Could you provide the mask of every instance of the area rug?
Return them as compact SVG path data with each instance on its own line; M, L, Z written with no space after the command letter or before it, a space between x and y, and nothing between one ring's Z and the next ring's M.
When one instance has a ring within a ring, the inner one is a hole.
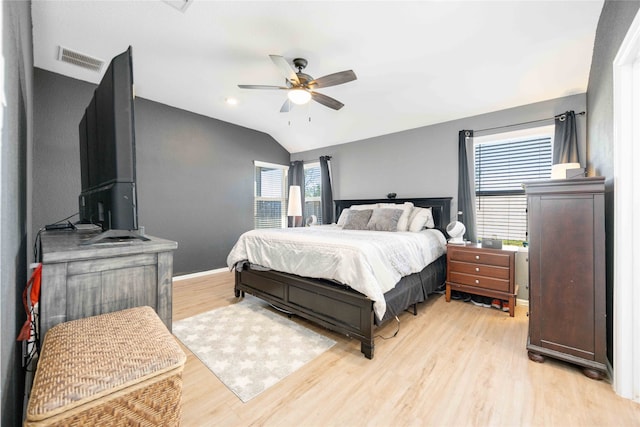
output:
M301 367L333 346L336 342L292 321L282 314L275 312L262 301L254 297L247 296L240 302L204 313L179 321L173 321L173 333L191 351L234 393L245 403Z

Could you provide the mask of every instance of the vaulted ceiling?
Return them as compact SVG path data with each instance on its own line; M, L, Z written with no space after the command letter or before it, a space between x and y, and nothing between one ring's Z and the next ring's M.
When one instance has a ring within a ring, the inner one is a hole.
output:
M604 1L291 1L222 1L188 0L185 10L179 10L184 0L110 1L32 1L34 66L88 82L98 83L104 71L90 71L57 59L60 46L106 61L132 45L137 96L270 134L290 152L298 152L372 137L573 94L586 92L597 23ZM345 84L317 90L346 104L338 112L314 102L293 108L288 114L279 112L287 92L274 90L242 90L237 84L284 85L283 75L269 58L270 54L280 55L290 61L301 56L309 61L305 73L317 77L352 68L358 79ZM236 98L237 105L227 104L227 98Z

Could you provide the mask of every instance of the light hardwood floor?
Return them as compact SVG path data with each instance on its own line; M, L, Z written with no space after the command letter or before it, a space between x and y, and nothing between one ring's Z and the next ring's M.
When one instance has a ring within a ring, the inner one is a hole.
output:
M457 301L446 303L443 296L434 296L419 306L418 316L402 313L399 335L387 340L376 338L375 358L369 361L361 354L359 342L316 326L301 319L294 320L336 340L337 345L249 402L244 404L230 391L187 349L183 347L188 356L184 376L182 421L184 426L403 426L526 426L530 425L581 426L640 426L640 404L616 396L608 382L589 380L578 367L549 359L543 365L529 361L526 350L527 326L526 307L517 307L515 318L494 309L483 308ZM233 274L219 273L199 278L174 282L173 321L237 302L233 294ZM383 336L393 335L396 325L387 324L377 332Z

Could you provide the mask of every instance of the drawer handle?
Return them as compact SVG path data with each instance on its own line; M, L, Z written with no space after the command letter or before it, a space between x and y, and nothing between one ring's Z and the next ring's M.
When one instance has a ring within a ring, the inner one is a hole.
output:
M477 266L475 269L476 272L479 272L480 270Z
M479 260L480 258L479 254L478 256L477 254L475 257L476 260Z
M477 278L475 281L476 284L479 284L480 282Z

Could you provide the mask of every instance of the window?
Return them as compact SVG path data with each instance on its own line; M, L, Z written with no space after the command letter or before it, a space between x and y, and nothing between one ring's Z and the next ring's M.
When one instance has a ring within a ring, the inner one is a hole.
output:
M255 172L254 215L254 226L256 229L265 228L282 228L287 226L286 208L287 204L286 195L288 166L285 166L255 161Z
M305 204L303 213L305 218L309 218L311 215L315 215L318 219L318 223L322 223L321 194L321 186L320 163L318 162L312 163L304 164L305 185Z
M527 200L521 183L541 179L549 179L551 175L553 131L553 126L478 138L474 138L474 157L476 208L476 222L478 239L487 238L501 238L505 244L521 246L527 239Z

